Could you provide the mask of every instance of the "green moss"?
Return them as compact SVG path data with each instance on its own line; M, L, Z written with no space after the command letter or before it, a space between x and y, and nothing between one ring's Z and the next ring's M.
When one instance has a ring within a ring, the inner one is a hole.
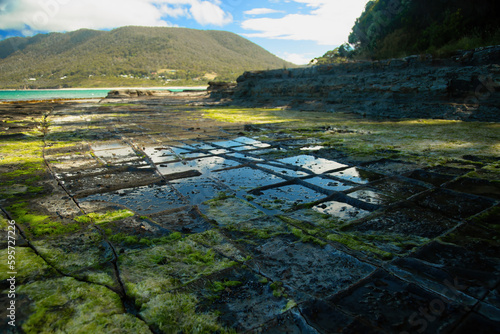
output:
M293 121L301 121L297 118L289 118L286 113L279 109L251 109L229 107L225 108L215 108L203 110L203 117L229 123L251 123L255 124L278 123Z
M286 312L291 309L297 306L297 303L293 300L288 300L287 304L286 305L281 311L282 313Z
M301 242L306 243L308 242L316 244L322 247L326 246L327 243L315 237L308 234L305 234L301 229L293 228L292 227L292 232L300 241Z
M234 259L238 261L243 262L247 261L248 259L239 249L234 246L232 242L216 229L212 229L201 233L194 234L189 236L189 239L201 244L212 248L218 252L229 258Z
M316 233L342 229L347 223L342 220L327 214L321 213L311 209L302 209L291 213L286 216L282 215L279 215L278 218L289 224L299 227L305 230L315 231L315 233L309 233L316 235Z
M141 314L147 323L156 327L162 332L167 333L177 333L181 332L186 333L228 333L228 330L224 329L217 321L217 315L213 313L199 313L195 311L198 301L196 297L192 295L179 293L175 294L166 293L153 298L142 307Z
M113 255L101 247L100 234L96 231L92 234L82 234L72 235L73 239L65 238L44 239L32 242L41 255L54 267L65 273L79 271L83 269L93 267L111 260Z
M17 223L21 224L29 230L33 236L38 237L51 235L52 236L64 234L73 232L79 229L79 224L64 224L51 220L49 216L39 215L28 213L27 207L27 203L18 203L7 208L11 212Z
M359 240L356 236L345 233L341 234L331 234L327 236L328 240L336 242L343 244L349 248L360 251L375 254L380 257L386 259L391 259L393 256L393 254L379 249L375 247L365 243Z
M81 216L76 217L74 220L81 223L89 223L93 222L96 224L103 224L123 219L129 217L134 216L134 213L132 211L123 209L125 210L109 211L105 213L91 213Z
M244 201L237 198L228 198L223 200L211 200L205 203L210 205L207 214L207 218L216 220L221 225L230 225L249 220L263 215L263 213L247 202Z
M14 265L16 270L8 270L8 250L6 249L0 250L0 280L4 280L10 277L6 272L17 271L16 280L19 283L27 281L32 281L44 277L55 274L55 271L39 256L30 248L26 247L15 247L15 254L16 260Z
M273 296L277 298L286 297L287 297L287 294L283 293L285 292L284 286L283 288L283 283L279 281L277 281L270 284L270 287L272 291Z
M109 240L115 243L119 244L119 243L123 244L128 245L138 244L146 246L152 246L157 245L166 244L182 239L183 235L179 232L174 232L166 236L159 238L145 238L147 237L140 238L136 236L132 236L122 233L111 235L111 229L106 229L110 231L107 235L110 235Z
M129 282L127 285L127 291L140 303L144 303L152 296L151 293L165 292L181 286L206 275L234 266L236 262L231 261L217 254L211 249L198 244L188 238L185 238L180 240L172 241L168 243L148 248L138 251L130 252L120 256L119 264L123 279Z
M100 328L108 332L131 333L137 331L144 333L149 333L148 327L136 318L124 314L121 301L118 295L102 286L80 282L72 278L67 277L51 280L35 282L18 288L19 293L27 295L32 302L30 307L32 311L22 328L26 333L98 333Z
M215 292L215 293L223 291L227 288L229 287L233 287L242 285L242 282L238 281L214 281L216 282L211 282L208 288L211 292Z
M485 228L499 232L500 232L500 207L498 206L497 206L477 216L473 219L473 223Z

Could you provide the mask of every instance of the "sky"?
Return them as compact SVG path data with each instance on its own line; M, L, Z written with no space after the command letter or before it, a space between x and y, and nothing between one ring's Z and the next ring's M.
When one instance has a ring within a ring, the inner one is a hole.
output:
M16 36L32 36L39 33L74 31L83 28L107 30L130 25L145 26L183 27L197 29L230 31L248 39L281 58L299 65L304 64L346 42L356 19L360 16L368 0L0 0L0 40Z

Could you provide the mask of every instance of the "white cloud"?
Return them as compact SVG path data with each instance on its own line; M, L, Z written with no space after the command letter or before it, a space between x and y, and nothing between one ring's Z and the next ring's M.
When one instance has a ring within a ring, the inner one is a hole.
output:
M209 25L209 24L221 26L232 22L232 16L230 13L226 13L216 4L206 1L197 1L192 4L190 11L194 18L197 22L203 25Z
M315 56L310 56L307 54L301 54L284 52L280 57L281 58L290 62L297 65L304 65L309 64L309 63L314 57Z
M289 14L279 18L259 18L249 19L242 22L242 28L246 30L256 31L256 33L250 33L244 35L247 37L256 37L276 39L299 40L303 40L314 41L321 45L326 45L337 46L347 41L348 36L355 22L355 19L360 16L368 0L293 0L294 2L305 4L310 10L308 14Z
M281 13L284 11L273 10L275 9L263 8L255 8L251 10L249 10L244 12L244 14L249 15L262 15L276 13Z
M192 18L202 25L213 25L222 26L232 21L232 16L222 10L220 0L82 0L78 1L72 0L0 0L0 29L12 29L32 31L70 31L82 28L101 29L108 29L128 25L153 26L172 26L166 19L171 18L185 17Z

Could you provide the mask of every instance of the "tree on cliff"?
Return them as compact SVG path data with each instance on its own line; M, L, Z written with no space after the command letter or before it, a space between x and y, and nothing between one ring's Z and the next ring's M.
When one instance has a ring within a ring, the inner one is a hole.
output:
M352 55L359 58L373 58L377 59L399 57L414 54L430 53L436 56L445 57L460 49L470 49L483 46L500 44L500 21L497 16L500 11L500 1L495 0L373 0L368 2L363 13L356 21L348 40L354 48Z

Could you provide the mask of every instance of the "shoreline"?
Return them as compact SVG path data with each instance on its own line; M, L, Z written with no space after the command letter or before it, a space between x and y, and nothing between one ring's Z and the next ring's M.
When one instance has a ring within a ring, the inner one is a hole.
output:
M135 90L158 90L181 89L207 89L208 85L202 86L179 86L157 87L115 87L93 88L66 88L44 89L46 88L40 89L0 89L0 91L72 91L83 90L81 91L90 90L124 90L128 89Z

